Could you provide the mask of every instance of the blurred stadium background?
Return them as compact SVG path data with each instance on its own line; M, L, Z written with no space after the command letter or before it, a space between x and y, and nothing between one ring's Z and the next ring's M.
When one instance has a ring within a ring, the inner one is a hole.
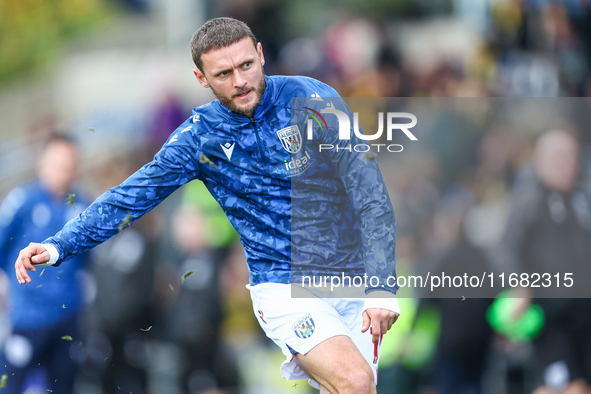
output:
M36 157L47 137L63 131L78 141L82 154L80 186L94 198L147 162L192 109L214 98L195 82L188 43L193 32L210 17L231 16L247 22L264 47L267 74L304 74L329 83L345 97L578 97L583 106L591 92L591 0L308 0L290 1L268 0L0 0L0 195L35 176ZM279 393L310 392L306 382L283 382L279 376L280 352L263 335L251 310L244 257L235 235L200 185L190 183L129 229L93 252L85 311L79 316L83 329L78 350L70 353L79 365L74 393ZM472 133L447 133L443 122L440 136L433 134L414 157L407 157L402 167L386 176L399 222L397 250L402 271L417 262L442 260L460 237L458 228L486 222L489 231L472 236L470 250L484 259L502 236L516 182L528 173L535 139L547 129L507 123L476 127ZM487 301L464 306L405 300L405 313L384 345L379 393L530 393L537 383L531 341L494 334L485 319ZM453 392L441 380L442 362L438 355L463 341L457 358L444 361L459 370ZM0 307L7 308L6 289L17 282L0 276ZM0 344L9 334L9 321L0 309ZM47 392L38 378L30 377L27 393ZM579 129L584 152L590 142L580 123L567 126ZM198 272L181 284L181 275L194 268ZM444 321L444 314L458 319ZM106 358L117 360L109 367Z

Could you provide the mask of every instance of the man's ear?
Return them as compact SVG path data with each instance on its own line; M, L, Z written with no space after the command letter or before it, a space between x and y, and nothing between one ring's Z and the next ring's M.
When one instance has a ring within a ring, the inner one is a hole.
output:
M257 45L256 50L257 48L257 54L258 54L262 65L264 66L265 62L264 56L262 48L262 44L259 42Z
M198 81L203 87L208 88L210 87L205 76L204 75L199 69L194 69L193 72Z

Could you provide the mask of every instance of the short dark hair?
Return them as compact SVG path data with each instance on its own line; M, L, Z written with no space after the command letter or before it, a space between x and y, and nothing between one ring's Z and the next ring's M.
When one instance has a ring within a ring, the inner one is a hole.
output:
M72 146L77 149L77 141L70 135L66 134L63 132L53 132L47 137L43 143L43 149L45 149L51 145L55 143L64 143Z
M209 20L198 29L193 35L190 43L190 47L194 63L201 72L203 72L203 63L200 55L216 49L223 48L235 43L249 36L256 48L256 38L246 23L229 17L220 17Z

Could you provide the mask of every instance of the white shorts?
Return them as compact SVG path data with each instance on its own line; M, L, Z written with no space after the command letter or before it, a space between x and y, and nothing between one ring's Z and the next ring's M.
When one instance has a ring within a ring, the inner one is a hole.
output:
M287 380L296 380L307 379L312 387L319 388L319 384L308 376L297 362L296 353L305 354L317 345L334 336L344 335L350 338L370 365L374 374L374 381L377 385L377 371L381 342L375 345L372 341L371 329L362 334L361 329L363 320L362 311L364 300L358 299L323 298L291 298L291 284L265 283L253 286L246 286L250 291L255 315L266 335L276 343L281 349L286 358L281 367L282 377Z

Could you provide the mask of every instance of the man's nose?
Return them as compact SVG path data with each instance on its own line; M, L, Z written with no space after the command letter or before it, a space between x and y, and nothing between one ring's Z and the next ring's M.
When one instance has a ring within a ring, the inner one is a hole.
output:
M234 75L234 86L237 88L243 88L246 84L247 83L246 79L242 76L240 72L235 72Z

